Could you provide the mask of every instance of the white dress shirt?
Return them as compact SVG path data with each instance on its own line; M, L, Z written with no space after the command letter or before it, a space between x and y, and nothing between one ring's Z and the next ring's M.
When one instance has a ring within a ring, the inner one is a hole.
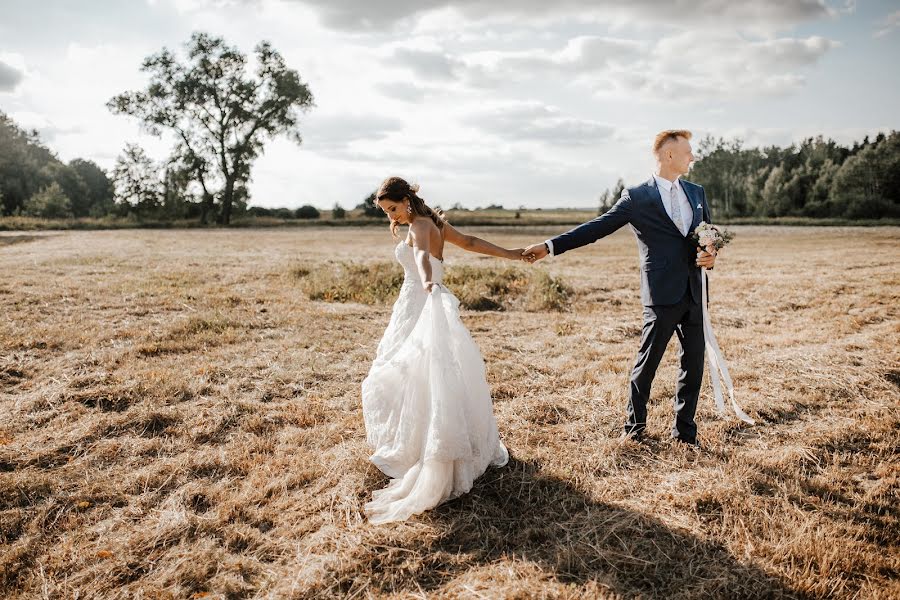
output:
M671 191L674 184L676 191L676 201L680 203L681 215L683 226L678 228L683 232L688 232L690 228L693 218L693 208L684 191L682 186L677 179L673 182L654 174L654 178L656 182L665 210L670 219L672 218L672 208L670 199Z
M682 187L677 178L674 183L655 174L653 176L658 188L663 204L665 210L670 219L672 218L672 209L670 201L671 188L674 184L676 187L676 196L681 206L681 215L683 223L682 231L688 231L693 220L693 208ZM554 255L554 251L552 239L548 239L544 241L548 248L550 257Z

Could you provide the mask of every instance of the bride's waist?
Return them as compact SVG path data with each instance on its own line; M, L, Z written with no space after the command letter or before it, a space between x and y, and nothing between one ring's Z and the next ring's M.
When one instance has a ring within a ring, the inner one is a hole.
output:
M418 286L422 288L422 281L417 277L406 277L402 283L402 287ZM432 283L444 285L442 281L439 277L438 279L431 279Z

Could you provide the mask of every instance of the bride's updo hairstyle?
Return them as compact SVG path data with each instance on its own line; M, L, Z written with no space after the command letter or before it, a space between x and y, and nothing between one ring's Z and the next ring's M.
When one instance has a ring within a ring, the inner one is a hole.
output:
M385 200L400 202L408 198L410 207L414 215L430 218L438 228L442 229L446 218L440 208L433 209L426 205L423 199L416 195L420 187L416 184L411 185L401 177L389 177L383 181L375 195L376 201ZM395 239L399 238L397 231L400 224L392 220L391 227L391 233Z

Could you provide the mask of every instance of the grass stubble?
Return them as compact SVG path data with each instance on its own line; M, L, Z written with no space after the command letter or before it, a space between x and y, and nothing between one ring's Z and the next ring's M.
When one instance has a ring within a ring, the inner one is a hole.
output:
M487 471L469 494L401 525L369 526L360 510L386 479L368 461L358 392L390 313L391 296L310 298L318 291L346 292L371 270L390 291L392 244L386 230L297 230L44 232L0 245L0 594L5 598L257 598L378 597L517 598L720 597L887 598L900 596L900 460L900 364L898 306L900 287L900 231L896 228L734 228L739 236L711 275L712 317L742 404L759 423L755 426L715 416L707 383L698 416L701 452L667 442L676 372L676 343L671 344L656 380L646 445L618 439L631 365L641 330L634 240L628 232L530 268L448 250L448 281L465 302L464 318L486 360L499 428L513 458L508 466ZM552 230L488 228L473 231L507 247L545 238Z

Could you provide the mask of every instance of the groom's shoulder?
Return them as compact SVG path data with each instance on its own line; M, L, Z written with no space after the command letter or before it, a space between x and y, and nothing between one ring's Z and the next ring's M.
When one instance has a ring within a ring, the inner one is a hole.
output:
M699 184L686 180L682 178L680 181L684 187L689 188L695 190L703 190L703 187Z
M630 197L631 196L645 192L655 184L654 180L652 179L644 181L634 186L630 187L626 187L624 191L626 191Z

